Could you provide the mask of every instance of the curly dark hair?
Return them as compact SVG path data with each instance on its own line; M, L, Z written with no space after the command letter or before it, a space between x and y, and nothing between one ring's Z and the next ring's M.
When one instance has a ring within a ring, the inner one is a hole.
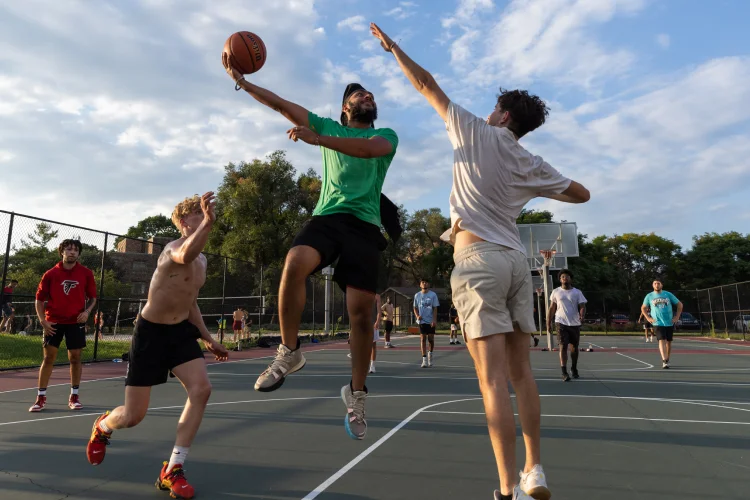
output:
M500 87L497 99L497 103L502 110L509 112L511 118L511 122L507 127L512 131L520 138L544 124L549 113L549 109L547 105L542 99L535 95L530 95L526 90L507 90Z
M562 275L566 275L573 279L573 275L570 270L567 269L563 269L559 272L558 277L561 277Z
M80 240L74 239L64 239L58 247L58 252L61 257L64 255L64 250L69 246L74 246L78 249L79 257L82 251L82 244Z

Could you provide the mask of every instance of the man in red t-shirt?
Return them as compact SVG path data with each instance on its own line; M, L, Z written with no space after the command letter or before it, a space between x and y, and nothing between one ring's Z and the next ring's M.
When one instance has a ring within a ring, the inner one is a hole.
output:
M63 260L44 274L39 284L36 295L36 311L43 330L43 340L44 358L39 374L37 400L28 411L37 412L45 408L46 400L46 389L61 342L65 338L70 363L71 393L68 404L70 409L78 410L82 408L78 393L82 370L81 353L86 344L85 324L96 303L96 285L93 272L77 262L83 247L79 240L66 239L58 246L58 252Z

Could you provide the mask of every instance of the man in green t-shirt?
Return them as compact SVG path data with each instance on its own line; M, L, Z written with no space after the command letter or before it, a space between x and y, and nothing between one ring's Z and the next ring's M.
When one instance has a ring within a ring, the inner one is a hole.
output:
M245 80L244 76L232 67L231 62L224 53L223 62L227 72L235 80L237 90L243 89L259 102L279 112L296 126L287 131L290 139L320 147L323 159L323 173L320 197L312 217L296 237L286 259L279 290L279 312L282 342L272 363L258 378L255 389L266 393L281 387L286 376L303 368L306 360L299 349L298 331L305 302L305 283L307 276L335 263L334 279L346 295L351 324L350 347L352 358L352 380L340 390L347 409L345 427L350 437L361 440L365 437L367 426L364 407L367 394L365 385L373 339L372 312L375 302L380 252L386 248L387 242L381 233L381 190L388 169L397 149L398 137L392 129L376 129L377 107L373 94L357 83L348 85L344 93L341 111L341 123L317 115Z

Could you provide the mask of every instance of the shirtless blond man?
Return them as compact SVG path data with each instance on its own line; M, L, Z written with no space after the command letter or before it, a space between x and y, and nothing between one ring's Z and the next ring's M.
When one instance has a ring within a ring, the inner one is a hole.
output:
M188 400L178 423L176 443L169 462L165 461L156 482L158 489L170 491L172 498L191 499L194 495L194 489L185 479L183 465L192 442L200 426L211 390L203 353L196 340L201 339L206 349L221 361L226 360L228 353L225 347L213 339L203 321L197 301L198 294L205 281L207 261L202 252L215 219L215 198L211 191L201 197L195 196L177 204L171 219L183 237L168 244L159 257L157 268L151 280L147 302L137 321L130 350L125 393L125 404L101 416L96 420L87 448L87 458L92 465L99 465L103 460L113 430L133 427L142 421L148 409L151 387L167 382L170 371L181 381L188 394Z

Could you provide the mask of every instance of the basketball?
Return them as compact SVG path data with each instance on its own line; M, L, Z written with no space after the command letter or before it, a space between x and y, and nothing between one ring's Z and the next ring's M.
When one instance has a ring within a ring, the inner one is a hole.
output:
M262 68L266 60L266 48L264 43L258 35L247 31L242 31L232 34L226 41L223 50L223 52L228 54L228 58L232 66L243 74L251 74L256 72Z

